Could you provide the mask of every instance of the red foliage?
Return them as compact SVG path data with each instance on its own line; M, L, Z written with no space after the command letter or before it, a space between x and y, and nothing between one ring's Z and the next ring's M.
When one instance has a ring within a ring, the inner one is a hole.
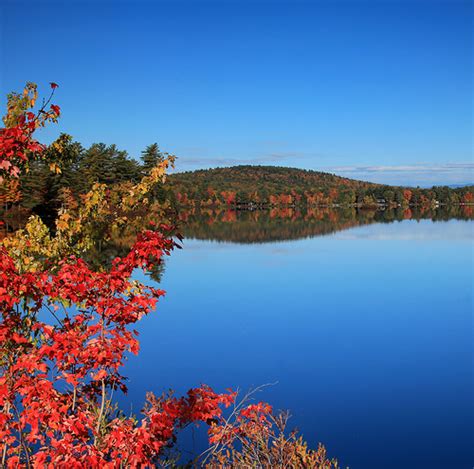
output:
M466 192L462 200L462 202L466 204L470 204L474 202L474 194L471 192Z
M6 248L0 247L0 466L59 467L148 467L156 464L165 448L173 444L177 430L193 422L204 422L209 425L211 439L215 438L214 429L223 424L222 411L234 402L236 393L217 394L206 385L188 391L186 397L176 398L171 395L159 397L149 393L141 421L125 417L113 407L110 394L117 389L127 391L120 369L127 353L138 353L139 347L136 331L129 329L140 319L154 310L158 299L165 294L162 290L134 282L131 278L134 269L150 270L177 246L171 236L174 227L160 225L141 233L127 255L115 259L109 270L96 272L84 260L70 255L53 265L47 263L31 272L20 267ZM38 116L26 111L18 119L18 125L0 130L0 174L11 180L18 177L21 165L45 148L31 137L38 126ZM251 407L242 416L246 421L258 415L259 409ZM59 116L60 108L52 104L49 116ZM38 319L49 313L51 322ZM56 83L50 83L54 91Z
M115 259L109 272L94 272L83 260L70 257L61 262L57 272L20 273L6 250L0 249L0 308L3 314L0 329L2 372L0 379L0 449L4 451L10 465L15 464L16 457L29 458L33 464L40 465L46 462L101 466L111 461L122 460L133 466L150 464L173 439L176 430L192 422L201 421L210 424L218 421L222 414L221 406L228 406L233 402L234 394L216 394L207 386L190 390L186 398L148 396L148 403L141 424L117 416L107 419L103 409L107 405L106 390L126 389L119 370L126 352L138 353L136 333L126 328L154 309L157 299L165 293L161 290L149 287L136 291L130 277L135 268L150 269L174 248L174 241L159 232L145 231L139 237L127 256ZM38 320L35 316L41 309L48 309L58 324L52 325ZM76 306L76 310L65 308L64 304ZM165 233L167 227L160 226Z
M0 183L7 177L18 177L20 173L22 164L28 162L28 153L40 153L44 151L45 147L34 139L32 137L33 132L37 129L37 116L30 112L20 117L17 125L12 128L0 128Z

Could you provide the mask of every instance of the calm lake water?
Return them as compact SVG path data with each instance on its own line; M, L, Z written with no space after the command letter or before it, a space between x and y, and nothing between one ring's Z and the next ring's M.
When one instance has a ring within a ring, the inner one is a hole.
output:
M473 308L473 256L474 222L464 220L434 221L429 219L396 221L391 223L340 223L332 229L307 229L309 221L287 219L278 226L250 215L239 223L234 216L221 231L213 233L208 219L188 228L183 250L174 252L167 261L161 284L168 293L155 312L140 323L141 354L127 362L125 373L130 379L130 393L121 400L123 406L139 412L147 390L159 393L171 387L178 393L205 382L220 392L229 387L247 390L265 383L277 383L261 392L257 397L291 413L290 427L298 427L312 447L323 442L331 455L352 469L422 468L467 469L474 467ZM197 433L192 444L197 452L203 447L205 435Z

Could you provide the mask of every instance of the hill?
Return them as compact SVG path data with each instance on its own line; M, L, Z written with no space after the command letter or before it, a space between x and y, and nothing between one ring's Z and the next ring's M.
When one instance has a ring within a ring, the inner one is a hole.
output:
M169 179L175 183L191 183L202 185L219 185L230 190L250 189L256 187L261 188L265 187L272 191L286 190L290 187L297 187L309 190L317 188L328 188L345 186L352 187L359 187L378 186L376 184L345 178L329 173L310 170L277 166L245 165L224 167L191 171L172 174Z
M383 185L341 177L330 173L286 167L246 165L184 172L172 174L168 182L179 203L185 206L189 205L212 206L225 204L230 205L295 205L299 204L314 205L355 204L367 206L380 205L420 205L468 203L474 199L472 186L453 189L446 186L427 189Z

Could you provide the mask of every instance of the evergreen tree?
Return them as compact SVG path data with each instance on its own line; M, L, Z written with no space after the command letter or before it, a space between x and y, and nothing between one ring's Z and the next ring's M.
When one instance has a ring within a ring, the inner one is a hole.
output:
M142 166L143 172L146 174L154 167L159 163L164 160L166 155L161 152L157 143L152 144L147 146L145 150L142 153L141 159L143 163Z
M141 168L142 170L142 175L148 174L152 168L156 167L160 162L164 161L168 154L161 152L157 143L152 144L147 146L144 151L142 151L141 159L143 163ZM150 196L155 200L162 202L170 199L170 189L165 187L162 183L156 183L153 188L150 192Z
M59 161L61 158L61 172L57 174L49 171L47 180L48 190L48 201L53 209L58 208L61 204L60 198L61 190L67 188L78 194L81 181L81 175L79 172L79 165L84 150L81 144L70 139L59 151L53 147L48 149L48 155L49 159Z
M44 163L40 161L37 161L30 163L28 172L23 175L21 179L21 205L26 208L34 210L45 203L47 195L48 179L50 172Z
M86 185L85 190L88 190L95 182L110 184L114 182L114 177L115 173L114 166L114 156L118 151L115 145L107 146L103 143L92 144L85 152L80 164L79 173L81 174Z
M118 151L114 158L114 182L124 182L129 181L133 183L137 183L139 181L141 174L140 175L141 169L139 164L137 161L130 159L125 151Z

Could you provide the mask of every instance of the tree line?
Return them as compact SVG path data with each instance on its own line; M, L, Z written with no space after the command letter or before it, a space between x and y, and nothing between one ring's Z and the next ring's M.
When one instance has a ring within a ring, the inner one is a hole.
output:
M338 205L349 206L354 205L372 207L381 205L394 206L413 206L467 204L474 202L474 186L451 188L447 186L437 186L429 189L377 184L350 179L322 172L291 168L268 166L252 166L248 165L186 172L171 175L170 180L179 203L185 206L209 207L226 205L231 206L329 206Z
M157 184L150 196L159 201L169 200L176 208L227 206L236 208L288 206L361 206L365 207L388 206L427 206L469 204L474 202L474 186L451 188L447 186L436 186L429 189L377 184L337 176L329 173L284 167L247 165L185 172L171 174L165 184ZM0 206L5 207L13 205L41 213L50 213L63 205L65 191L70 191L77 196L88 192L96 182L112 187L123 184L135 184L155 166L170 155L161 151L157 143L150 144L142 152L139 160L133 158L113 144L95 143L86 148L64 133L58 140L59 144L47 147L48 157L42 160L32 161L28 170L15 182L15 186L0 190ZM59 161L57 170L51 171L48 161Z

